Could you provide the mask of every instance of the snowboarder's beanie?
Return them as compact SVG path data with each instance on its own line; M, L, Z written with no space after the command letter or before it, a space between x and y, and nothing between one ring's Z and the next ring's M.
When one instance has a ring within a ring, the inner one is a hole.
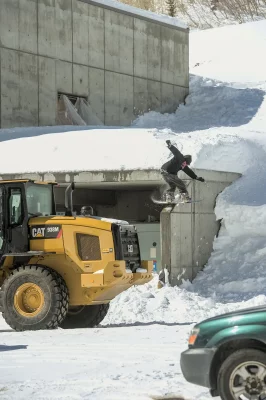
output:
M184 155L184 159L186 160L188 164L192 162L192 156L190 155Z

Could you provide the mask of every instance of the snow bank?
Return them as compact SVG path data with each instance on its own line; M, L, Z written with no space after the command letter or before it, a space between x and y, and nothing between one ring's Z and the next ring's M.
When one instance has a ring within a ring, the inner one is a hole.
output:
M122 325L156 322L187 324L193 324L209 317L222 313L232 311L238 308L243 308L258 305L262 305L266 303L266 296L261 294L247 300L228 302L225 295L225 302L221 298L217 301L217 295L212 290L214 280L211 274L209 281L203 286L201 281L198 286L201 294L193 290L195 286L187 282L181 287L170 287L166 286L160 289L157 288L158 277L156 275L153 280L146 285L134 287L123 293L111 302L110 310L101 325L124 326ZM242 282L238 282L239 289ZM235 292L236 285L234 285L233 290ZM220 287L224 286L222 281ZM203 292L207 287L207 292ZM262 283L265 283L266 277ZM238 294L236 291L236 299Z
M240 85L227 84L210 78L192 75L190 79L190 94L186 99L186 105L180 105L177 111L172 114L161 114L154 111L145 114L134 121L133 126L143 128L171 129L173 133L193 133L197 131L211 129L215 127L223 127L223 133L226 134L224 127L237 127L246 124L251 121L256 114L264 99L265 91L260 88L239 88Z
M225 27L195 32L190 35L190 44L191 48L190 57L190 64L194 71L197 75L227 82L238 83L245 87L253 87L265 82L266 58L261 55L265 52L266 41L265 32L266 21L262 20L257 22L252 22L239 25L233 25Z

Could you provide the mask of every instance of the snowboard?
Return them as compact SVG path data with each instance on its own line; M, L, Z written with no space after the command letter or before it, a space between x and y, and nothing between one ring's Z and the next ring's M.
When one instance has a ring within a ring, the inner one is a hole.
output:
M183 201L178 200L180 199L176 199L174 200L169 202L169 201L162 200L158 199L152 199L153 202L157 204L168 205L173 205L186 204L197 203L202 201L202 199L197 200Z

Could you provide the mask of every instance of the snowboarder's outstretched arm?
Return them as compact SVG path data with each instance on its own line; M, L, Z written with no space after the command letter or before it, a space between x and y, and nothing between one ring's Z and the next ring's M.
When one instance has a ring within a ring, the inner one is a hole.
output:
M183 169L183 170L189 177L193 179L197 179L197 175L187 166L186 165Z
M175 157L176 158L181 162L185 161L184 160L184 157L180 151L173 145L172 145L170 140L166 140L167 146Z
M183 170L187 175L193 179L203 182L205 181L202 177L198 177L188 166L185 166L183 169Z

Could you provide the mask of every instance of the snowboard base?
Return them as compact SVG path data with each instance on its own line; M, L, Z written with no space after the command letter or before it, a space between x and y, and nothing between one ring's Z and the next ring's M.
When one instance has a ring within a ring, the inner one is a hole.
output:
M170 202L164 200L160 200L152 199L153 202L157 204L168 205L173 205L184 204L188 204L200 202L202 201L202 199L196 200L184 201L180 201L177 199Z

